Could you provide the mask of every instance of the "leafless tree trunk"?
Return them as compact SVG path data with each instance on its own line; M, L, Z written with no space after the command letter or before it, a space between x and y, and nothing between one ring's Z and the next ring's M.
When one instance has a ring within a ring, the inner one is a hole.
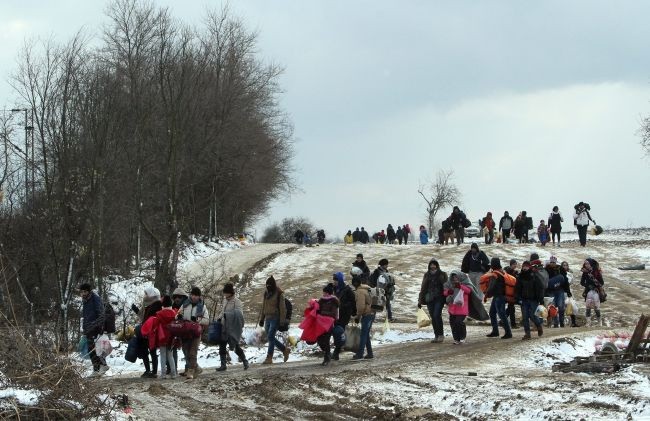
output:
M438 212L447 207L451 207L460 200L461 194L458 188L453 182L453 170L439 170L436 174L436 180L425 185L420 185L418 192L423 198L426 203L426 212L428 220L428 225L429 237L432 238L437 230L435 230L435 219Z

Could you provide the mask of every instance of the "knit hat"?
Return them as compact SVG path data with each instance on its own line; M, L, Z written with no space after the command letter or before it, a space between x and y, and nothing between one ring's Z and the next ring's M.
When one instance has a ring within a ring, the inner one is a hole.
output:
M234 295L234 287L232 283L226 283L223 288L223 294L230 294Z
M361 253L359 253L355 256L358 258L359 258L363 259L363 254Z
M385 266L389 264L389 262L386 258L382 258L378 263L379 266Z
M509 264L512 265L517 263L516 259L510 259Z
M478 252L479 248L477 243L476 243L472 243L470 249L476 249Z
M490 267L493 269L499 269L503 268L501 266L500 259L497 257L493 257L491 258Z
M193 295L197 296L201 296L201 292L200 288L195 286L196 287L192 287L191 290L190 294Z
M555 256L551 256L549 260L551 262L549 263L557 264L557 257Z
M330 283L323 288L323 292L325 292L331 295L332 294L334 293L334 286Z
M182 288L178 287L173 291L172 296L173 297L185 297L189 296L187 294Z
M536 253L531 253L530 258L529 260L531 261L538 260L540 259L538 254Z
M144 291L144 297L143 301L145 305L149 305L161 299L159 290L157 288L151 287L147 287Z

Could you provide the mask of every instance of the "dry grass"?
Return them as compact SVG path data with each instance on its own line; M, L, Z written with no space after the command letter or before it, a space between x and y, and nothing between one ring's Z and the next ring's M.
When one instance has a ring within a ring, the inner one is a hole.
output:
M3 317L4 321L0 327L0 369L5 376L0 387L10 387L21 389L41 391L41 395L36 405L30 406L23 405L11 398L0 401L0 419L76 420L87 418L98 419L107 418L114 404L111 398L100 399L102 392L100 383L82 377L83 368L69 359L68 355L57 352L53 341L44 333L39 335L21 327L17 327Z

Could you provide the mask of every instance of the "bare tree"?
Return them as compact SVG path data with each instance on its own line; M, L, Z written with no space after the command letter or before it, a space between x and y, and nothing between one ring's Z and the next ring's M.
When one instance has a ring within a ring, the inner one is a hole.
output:
M641 138L640 144L645 151L646 155L650 155L650 116L643 119L641 126L639 130L639 134Z
M418 192L423 198L427 205L426 210L428 221L428 226L429 236L432 237L434 232L435 216L443 209L452 206L460 200L461 194L459 190L453 181L453 170L438 170L435 181L419 187Z

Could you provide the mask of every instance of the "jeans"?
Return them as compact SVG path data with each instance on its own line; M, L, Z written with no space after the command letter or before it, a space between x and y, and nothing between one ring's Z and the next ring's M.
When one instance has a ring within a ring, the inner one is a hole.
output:
M498 327L497 314L503 325L506 335L511 335L511 331L510 326L506 312L506 297L504 296L492 297L492 299L489 314L491 322L492 328L492 333L498 333Z
M334 343L336 348L341 348L344 346L345 342L345 326L337 325L335 325L332 334L334 338Z
M509 240L511 229L502 229L502 241L503 243L507 243L508 238Z
M577 225L579 239L581 246L585 246L586 244L587 233L588 225Z
M559 320L559 326L564 327L565 304L565 294L564 290L557 290L553 292L553 297L554 297L553 301L558 310L558 315L554 318L553 323L556 328Z
M373 356L373 354L370 336L370 332L373 322L375 318L375 312L361 317L361 323L360 342L359 349L356 354L357 358L363 357L364 349L367 349L367 356Z
M521 308L522 314L523 325L525 334L530 335L530 320L534 320L533 321L536 327L542 326L541 320L535 316L535 311L538 305L537 301L533 300L522 300Z
M432 325L434 332L436 338L444 336L444 331L442 315L442 310L444 306L445 302L445 297L436 297L433 302L427 303L427 307L432 321Z
M267 318L264 324L265 324L264 328L267 333L268 345L267 355L272 357L274 352L274 347L277 347L280 351L285 352L285 346L281 342L276 339L276 334L278 327L280 321L276 318Z
M457 341L466 340L466 326L464 321L467 316L461 315L451 315L450 313L449 319L450 325L452 332L453 339Z
M513 303L508 303L507 308L507 313L509 317L510 321L512 327L514 327L518 324L516 323L515 304Z
M387 318L390 320L392 320L392 310L391 301L387 296L386 298L386 303L385 307L387 312Z
M170 374L173 378L177 375L177 371L175 362L173 356L172 347L160 346L160 363L161 371L160 373L162 377L166 373L165 368L169 363L170 370Z

